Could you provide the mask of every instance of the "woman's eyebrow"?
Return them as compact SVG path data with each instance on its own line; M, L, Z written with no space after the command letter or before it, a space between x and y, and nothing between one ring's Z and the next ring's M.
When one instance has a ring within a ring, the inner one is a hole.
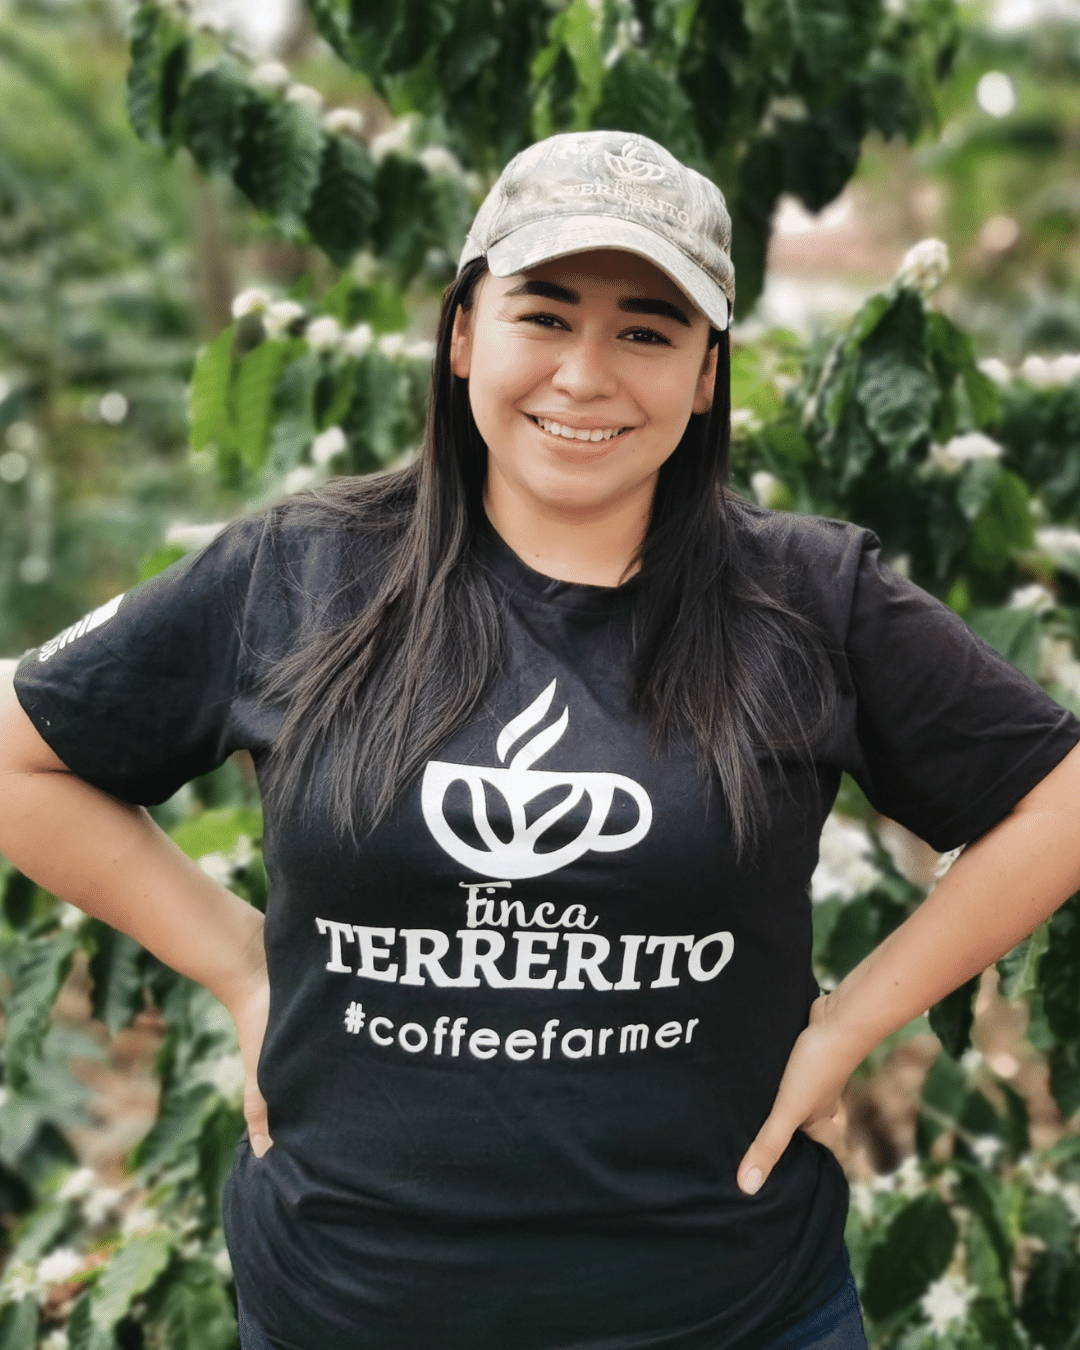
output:
M692 327L691 321L682 309L670 302L659 298L643 297L622 297L617 303L619 309L630 313L653 314L671 318L687 327ZM537 295L565 303L579 304L582 298L578 292L553 282L534 279L525 281L505 292L505 296Z

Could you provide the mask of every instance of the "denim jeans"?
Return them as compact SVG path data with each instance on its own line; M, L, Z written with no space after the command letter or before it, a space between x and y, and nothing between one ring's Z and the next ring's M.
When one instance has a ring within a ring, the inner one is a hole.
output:
M768 1344L765 1350L869 1350L856 1286L853 1275L849 1268L845 1282L837 1292Z
M836 1293L769 1344L766 1350L869 1350L854 1278L849 1269L845 1284ZM240 1350L274 1350L267 1336L238 1300L238 1321L240 1337Z

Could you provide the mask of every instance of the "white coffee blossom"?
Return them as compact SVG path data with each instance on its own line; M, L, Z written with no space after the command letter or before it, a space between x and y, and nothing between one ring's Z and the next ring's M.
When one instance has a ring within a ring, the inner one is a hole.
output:
M897 274L898 283L914 289L924 296L929 296L942 284L949 269L949 255L946 243L938 239L929 238L920 241L908 249L901 261Z
M231 307L231 314L234 319L239 319L251 314L263 314L271 302L269 294L261 288L248 288L240 292L234 297Z
M872 860L872 844L864 825L833 812L826 819L819 841L819 859L811 878L811 898L814 903L835 896L845 901L853 899L869 889L881 880L881 872Z
M980 1135L972 1139L970 1146L981 1164L985 1167L992 1167L995 1161L1004 1148L1003 1142L994 1135Z
M1044 632L1040 639L1037 674L1041 682L1060 685L1076 697L1080 697L1080 665L1071 639L1067 637L1056 637Z
M226 885L231 881L233 873L232 861L224 854L220 852L210 852L197 859L198 866L208 875L222 885Z
M227 1249L223 1246L215 1254L212 1259L212 1263L221 1275L227 1279L231 1279L233 1275L233 1269Z
M426 146L419 153L417 158L428 173L434 176L443 176L454 177L462 175L463 166L454 154L444 146Z
M1062 1192L1063 1184L1060 1178L1052 1171L1044 1167L1040 1166L1031 1174L1030 1183L1035 1190L1045 1195L1058 1195Z
M129 1211L123 1218L120 1225L122 1235L128 1237L141 1233L152 1231L162 1226L164 1222L159 1212L151 1206L140 1206Z
M69 1280L72 1276L84 1268L85 1260L75 1249L68 1247L60 1247L46 1254L39 1263L37 1274L43 1284L52 1284Z
M221 1055L208 1066L206 1080L210 1082L222 1097L238 1106L242 1105L245 1087L245 1066L239 1053L233 1052Z
M53 1328L39 1343L39 1350L70 1350L70 1343L66 1330L62 1328Z
M340 344L343 334L340 323L335 317L328 315L322 315L310 321L305 328L304 335L305 339L312 348L318 351L325 351L336 347Z
M81 1167L73 1170L66 1178L57 1191L57 1197L62 1200L77 1200L88 1194L98 1184L95 1172L90 1167Z
M315 112L321 112L324 102L322 94L312 86L300 83L292 83L286 88L284 97L287 102L296 103L308 108Z
M428 339L417 339L406 343L403 349L405 355L410 359L424 361L429 361L433 359L435 351L435 343Z
M245 867L251 864L255 857L254 843L251 837L241 832L232 851L233 863L239 867Z
M304 307L296 301L285 299L272 302L267 308L263 316L264 329L269 337L277 337L283 335L290 326L305 313Z
M82 1208L86 1222L92 1226L102 1223L105 1219L115 1212L123 1197L123 1191L110 1187L98 1186L83 1199Z
M285 492L289 494L305 490L320 480L320 475L313 467L306 465L298 465L285 475L284 484Z
M1030 354L1021 362L1020 373L1025 380L1034 385L1041 387L1050 387L1068 385L1080 379L1080 354L1063 354L1049 358L1036 354Z
M740 430L751 433L760 429L762 425L761 419L753 409L742 407L736 407L730 411L730 423L733 430Z
M412 147L414 134L419 118L414 114L408 114L393 121L392 125L378 135L371 141L369 149L373 159L378 162L388 154L394 152L409 153Z
M780 506L785 494L785 487L781 479L774 474L766 470L758 470L751 474L750 484L758 503L767 508L776 508Z
M59 922L62 929L70 929L79 926L87 916L85 912L76 906L65 901L58 901Z
M873 1219L876 1211L874 1198L877 1188L867 1182L853 1181L850 1186L850 1197L853 1206L864 1223Z
M315 437L310 448L311 457L314 463L321 465L325 465L348 448L348 441L343 430L339 425L328 428Z
M16 1303L27 1297L31 1297L39 1303L43 1302L47 1289L38 1278L36 1270L30 1262L20 1261L9 1265L3 1272L0 1282L0 1306L8 1302Z
M400 333L391 333L382 335L377 339L376 346L381 353L388 357L396 357L403 354L405 346L405 336Z
M289 84L291 78L288 70L282 63L275 61L267 61L259 64L251 71L250 79L253 84L276 91L284 90Z
M1044 526L1035 530L1035 546L1055 561L1067 560L1073 562L1080 561L1080 531L1066 526Z
M1006 608L1033 610L1037 613L1044 613L1056 607L1057 602L1054 596L1046 587L1039 583L1033 583L1025 586L1014 588L1007 603Z
M977 366L982 372L1000 386L1004 386L1010 383L1013 377L1013 372L1007 364L998 358L994 357L987 357L978 361Z
M982 1053L977 1047L971 1046L960 1056L960 1064L964 1071L969 1075L973 1074L981 1068L986 1062Z
M907 1198L916 1198L926 1190L926 1181L923 1175L920 1162L916 1155L909 1155L893 1172L886 1174L889 1179L891 1189Z
M957 472L964 464L980 459L1000 459L1003 454L1003 446L981 432L973 431L954 436L944 445L932 444L928 458L934 466L948 472Z
M196 523L180 522L173 522L167 528L164 542L177 544L189 550L201 549L216 537L223 527L223 522Z
M347 355L357 358L362 357L372 345L373 339L373 333L369 324L361 322L345 332L341 343L342 349Z
M951 1274L947 1274L932 1284L920 1300L920 1306L934 1333L944 1333L952 1323L963 1321L977 1292L969 1283Z
M1062 1191L1062 1196L1070 1212L1073 1221L1080 1225L1080 1184L1071 1181L1063 1184Z
M329 134L342 134L360 136L365 126L365 117L362 111L351 108L335 108L324 114L323 121L323 127Z

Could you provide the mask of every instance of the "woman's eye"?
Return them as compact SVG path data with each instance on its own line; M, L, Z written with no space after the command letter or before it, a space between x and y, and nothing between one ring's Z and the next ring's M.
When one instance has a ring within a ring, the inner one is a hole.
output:
M646 343L635 343L635 345L652 345L656 344L671 345L669 341L663 334L651 329L640 327L629 331L634 334L644 334L650 340ZM556 316L548 314L532 314L523 316L525 322L539 322L543 326L549 326L542 321L553 320L560 325L563 321Z

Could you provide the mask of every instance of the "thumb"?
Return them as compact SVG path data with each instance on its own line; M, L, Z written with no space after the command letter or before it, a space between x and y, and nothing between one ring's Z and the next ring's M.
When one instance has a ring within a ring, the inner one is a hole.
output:
M776 1163L791 1140L791 1133L770 1115L744 1156L738 1169L737 1178L740 1189L747 1194L756 1194L767 1179Z

